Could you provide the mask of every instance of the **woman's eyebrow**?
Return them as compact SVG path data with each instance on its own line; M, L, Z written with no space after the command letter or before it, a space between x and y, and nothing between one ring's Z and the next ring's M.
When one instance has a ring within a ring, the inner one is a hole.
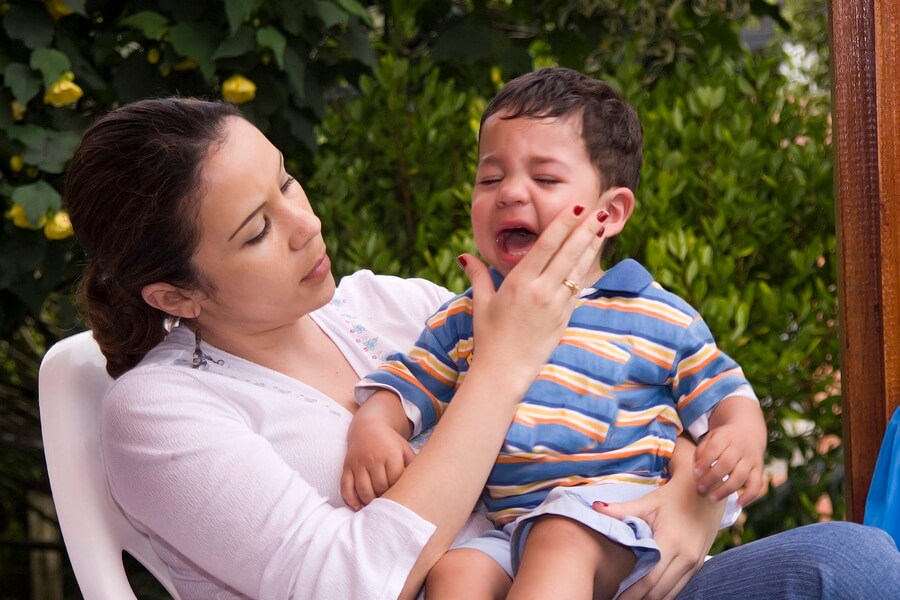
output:
M253 211L249 214L241 224L233 233L228 240L229 242L238 234L241 229L249 223L260 210L265 206L266 202L264 201ZM283 153L279 151L279 177L280 179L280 174L284 167L284 157Z
M238 234L240 230L248 224L254 217L258 213L263 209L266 204L266 200L248 215L237 229L231 235L228 240L229 242Z

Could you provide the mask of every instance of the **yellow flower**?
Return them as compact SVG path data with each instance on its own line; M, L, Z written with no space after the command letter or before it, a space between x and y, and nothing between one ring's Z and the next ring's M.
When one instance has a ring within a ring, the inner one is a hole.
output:
M47 221L46 216L42 216L36 225L31 222L28 218L23 207L18 204L14 204L10 210L5 213L6 217L12 220L14 225L20 228L27 229L39 229L44 226Z
M62 17L72 14L74 11L61 0L45 0L45 7L53 19L57 20Z
M67 71L49 87L44 97L44 104L50 104L57 108L73 104L79 100L83 95L83 91L78 85L74 83L74 75L71 71Z
M9 161L9 165L11 170L16 173L20 172L25 164L21 155L16 154L11 157Z
M240 75L233 75L222 83L222 94L225 100L234 104L242 104L254 100L257 87L252 81Z
M13 117L15 121L20 121L24 116L26 112L27 108L14 99L11 103L11 110Z
M492 83L496 86L500 86L502 83L502 79L501 70L499 66L495 66L490 69L490 78Z
M154 65L158 63L160 59L160 51L156 48L150 48L147 53L147 59L148 63Z
M46 238L52 240L59 240L67 238L73 235L73 231L71 222L68 213L64 211L58 211L44 228L44 233Z
M179 71L188 71L196 69L198 65L197 61L189 58L190 59L185 59L178 63L173 66L174 70Z

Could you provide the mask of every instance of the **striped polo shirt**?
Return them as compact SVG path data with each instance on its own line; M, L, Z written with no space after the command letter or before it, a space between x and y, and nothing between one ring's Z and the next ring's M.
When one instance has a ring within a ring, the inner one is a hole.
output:
M627 258L606 272L579 300L561 341L520 403L483 494L491 518L498 527L537 507L553 487L599 483L626 482L657 486L667 475L665 469L680 430L711 410L723 398L748 383L736 362L718 349L702 317L681 298L661 288L638 262ZM388 387L400 394L416 433L435 425L465 377L473 356L472 289L448 301L431 317L412 350L406 355L394 354L362 383L362 387ZM498 288L503 277L492 270Z

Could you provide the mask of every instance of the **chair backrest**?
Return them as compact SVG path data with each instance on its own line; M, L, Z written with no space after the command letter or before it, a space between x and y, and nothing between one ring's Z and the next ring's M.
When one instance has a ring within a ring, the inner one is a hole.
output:
M105 360L89 331L59 341L47 352L41 363L38 391L43 443L53 498L66 548L81 591L85 598L104 600L136 600L123 568L122 551L126 551L148 569L163 585L175 600L180 600L165 566L153 549L147 537L133 527L110 497L100 446L99 421L101 401L112 380L105 371Z

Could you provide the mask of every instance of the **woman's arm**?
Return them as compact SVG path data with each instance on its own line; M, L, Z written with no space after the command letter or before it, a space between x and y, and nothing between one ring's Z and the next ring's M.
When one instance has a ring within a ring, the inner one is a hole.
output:
M725 501L713 502L697 493L696 481L693 472L695 444L682 435L677 440L670 464L671 478L665 486L635 501L612 504L605 507L594 505L596 510L619 519L629 516L636 516L645 520L650 526L661 552L660 561L650 572L623 593L622 600L674 598L701 566L717 534L725 507Z

